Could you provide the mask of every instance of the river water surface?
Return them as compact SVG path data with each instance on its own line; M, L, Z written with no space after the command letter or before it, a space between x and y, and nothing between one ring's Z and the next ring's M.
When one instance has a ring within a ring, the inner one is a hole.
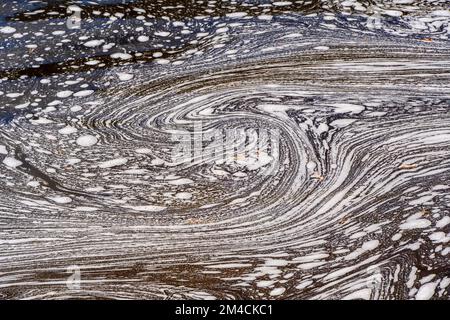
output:
M1 1L0 13L0 297L8 299L58 298L231 299L448 299L450 279L450 13L448 0L427 0L189 1L185 0ZM194 156L186 162L174 157L181 150L191 152ZM216 146L236 151L219 157ZM232 131L233 139L220 139Z

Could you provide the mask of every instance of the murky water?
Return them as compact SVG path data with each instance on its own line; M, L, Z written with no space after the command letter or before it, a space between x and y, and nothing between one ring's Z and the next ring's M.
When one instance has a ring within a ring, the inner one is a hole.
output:
M447 0L180 1L0 1L0 298L159 298L384 299L448 299L450 279L449 249L450 231L450 12Z

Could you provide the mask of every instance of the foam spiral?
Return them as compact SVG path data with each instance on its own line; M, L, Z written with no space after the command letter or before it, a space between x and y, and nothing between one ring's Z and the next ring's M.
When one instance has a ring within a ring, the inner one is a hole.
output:
M135 70L126 65L101 71L96 81L113 85L37 110L15 109L13 119L0 125L3 146L1 215L0 290L3 297L38 298L88 297L107 298L185 298L386 299L423 297L448 298L449 273L448 269L450 148L450 53L440 30L429 31L433 41L420 41L407 25L415 21L413 16L404 20L403 38L391 29L372 33L367 21L349 21L344 30L339 19L334 22L317 17L296 20L289 16L270 26L252 20L242 21L228 37L197 45L196 54L181 57L181 63L142 64ZM195 126L200 124L202 137L233 131L238 134L231 140L224 140L222 148L234 150L245 144L247 154L258 154L258 132L276 133L277 154L265 154L258 161L221 159L208 151L212 139L201 142L202 155L180 163L172 157L180 144L173 136L196 136ZM67 266L79 266L83 282L80 290L66 290ZM113 80L126 71L135 76L125 84ZM363 32L351 29L351 23L364 25Z

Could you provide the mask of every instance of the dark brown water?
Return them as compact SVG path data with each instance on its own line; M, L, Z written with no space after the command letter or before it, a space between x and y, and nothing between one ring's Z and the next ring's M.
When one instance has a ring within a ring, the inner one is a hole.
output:
M450 99L449 7L447 1L254 1L0 1L0 276L0 297L10 299L33 298L58 299L62 298L231 299L448 299L450 279L449 251Z

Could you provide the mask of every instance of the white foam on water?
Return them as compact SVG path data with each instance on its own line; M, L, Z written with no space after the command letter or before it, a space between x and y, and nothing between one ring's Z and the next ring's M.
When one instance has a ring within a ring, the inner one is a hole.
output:
M312 284L313 284L313 280L306 280L298 284L295 288L299 290L301 290L307 287Z
M415 297L416 300L428 300L432 298L435 293L435 292L438 282L434 282L430 283L427 283L421 286L417 292L416 296Z
M148 154L152 153L152 150L147 148L139 148L135 150L136 153L143 154Z
M77 206L75 209L75 211L86 212L93 212L98 211L98 208L90 206Z
M155 32L154 34L155 36L166 37L170 35L170 32L164 31L158 31L160 32Z
M233 12L235 13L230 13L226 14L227 17L234 18L241 18L247 16L247 13L245 12Z
M136 39L140 42L145 42L149 41L149 37L147 36L140 36Z
M126 81L130 80L135 76L132 74L126 73L122 73L121 72L117 73L117 75L120 81Z
M177 179L168 181L169 184L175 185L179 185L192 184L194 181L190 179L186 178L179 178L181 179Z
M4 158L2 163L9 167L14 168L15 168L23 164L22 162L14 158L10 157L5 157L7 158Z
M436 222L436 227L439 228L443 228L447 225L450 224L450 216L444 216L443 218Z
M272 5L277 6L287 6L292 5L292 2L290 1L276 1L272 3Z
M370 300L371 296L372 290L368 288L364 288L366 289L361 289L347 295L342 298L342 300L360 300L358 299L365 300Z
M97 47L104 43L104 40L91 40L86 42L85 41L84 46L89 47Z
M61 204L65 204L73 202L71 201L73 200L69 197L65 196L60 196L56 197L50 197L48 198L56 203Z
M360 248L357 248L357 249L346 256L345 255L344 260L351 260L355 259L361 255L369 251L371 251L375 249L380 245L379 240L378 240L374 239L376 240L371 240L364 242Z
M12 27L8 26L7 26L0 28L0 33L9 34L16 32L16 29Z
M119 158L115 159L109 160L99 163L98 167L103 168L110 168L124 165L125 164L129 161L128 160L127 158Z
M365 107L361 105L350 104L346 103L336 103L331 105L335 108L335 112L338 113L348 113L357 114L363 112L365 109Z
M414 220L408 221L400 225L400 229L404 230L421 229L429 227L431 224L431 222L429 220L425 219L416 219Z
M326 51L330 49L328 46L317 46L312 49L314 49L320 51Z
M95 136L91 135L83 135L85 136L80 136L76 141L77 144L84 147L89 147L94 145L97 144L98 140Z
M450 142L450 134L443 133L441 134L437 134L429 137L423 138L421 140L422 143L430 144L443 143Z
M395 17L399 17L403 15L404 14L400 11L396 10L383 10L383 13L389 16Z
M65 98L70 97L73 93L73 91L67 90L63 91L61 91L56 94L57 97L60 98Z
M4 155L8 154L6 147L4 145L0 145L0 154L6 154Z
M330 124L330 126L337 128L342 128L346 127L350 125L356 121L358 120L356 119L339 119L332 121Z
M259 281L256 283L257 287L264 288L265 288L273 286L274 283L276 283L276 281L268 280L262 280L264 281Z
M49 119L44 117L41 117L37 119L33 119L29 121L34 125L49 124L54 123L55 122Z
M282 294L286 291L286 289L282 287L278 288L276 288L272 290L269 294L271 296L278 296Z
M266 15L262 14L263 15L259 15L258 18L258 19L262 20L266 20L269 21L273 19L273 16L269 15Z
M79 91L75 93L74 94L75 97L83 97L91 95L93 92L94 94L94 90L83 90Z
M430 13L434 16L446 17L450 17L450 10L435 10Z
M175 198L184 200L188 200L192 198L192 193L186 192L180 192L175 195Z
M376 249L379 245L380 244L379 240L378 240L374 239L376 240L371 240L363 243L362 247L361 248L366 251L368 251Z
M7 93L6 96L10 98L15 98L19 97L23 95L23 93L15 92L9 92L11 93Z
M121 53L117 52L119 53L114 53L110 55L111 58L116 59L127 60L132 58L132 55L125 53Z
M273 267L287 266L289 263L289 261L282 259L267 259L264 264L266 266L275 266Z
M391 239L394 241L397 241L401 239L402 235L401 233L397 233L393 235Z
M156 166L160 166L164 164L165 162L164 160L156 158L157 159L153 159L150 163L151 165Z
M314 254L304 255L306 256L294 257L296 258L292 259L292 262L298 262L302 263L305 262L309 262L321 260L328 257L330 255L327 253L312 253Z
M447 235L443 232L434 232L428 236L430 240L437 243L444 242L448 242L450 239L450 238L445 236Z
M78 131L77 128L71 126L67 126L57 131L61 134L66 135L68 135L74 133L76 133Z
M207 268L228 269L241 268L251 267L252 265L253 264L243 263L226 263L222 264L208 265L204 266Z
M304 263L297 265L297 268L304 270L308 270L316 268L323 265L328 264L324 261L320 262L314 262Z
M122 207L138 211L151 212L158 212L167 209L167 207L154 205L143 205L139 206L124 206Z

